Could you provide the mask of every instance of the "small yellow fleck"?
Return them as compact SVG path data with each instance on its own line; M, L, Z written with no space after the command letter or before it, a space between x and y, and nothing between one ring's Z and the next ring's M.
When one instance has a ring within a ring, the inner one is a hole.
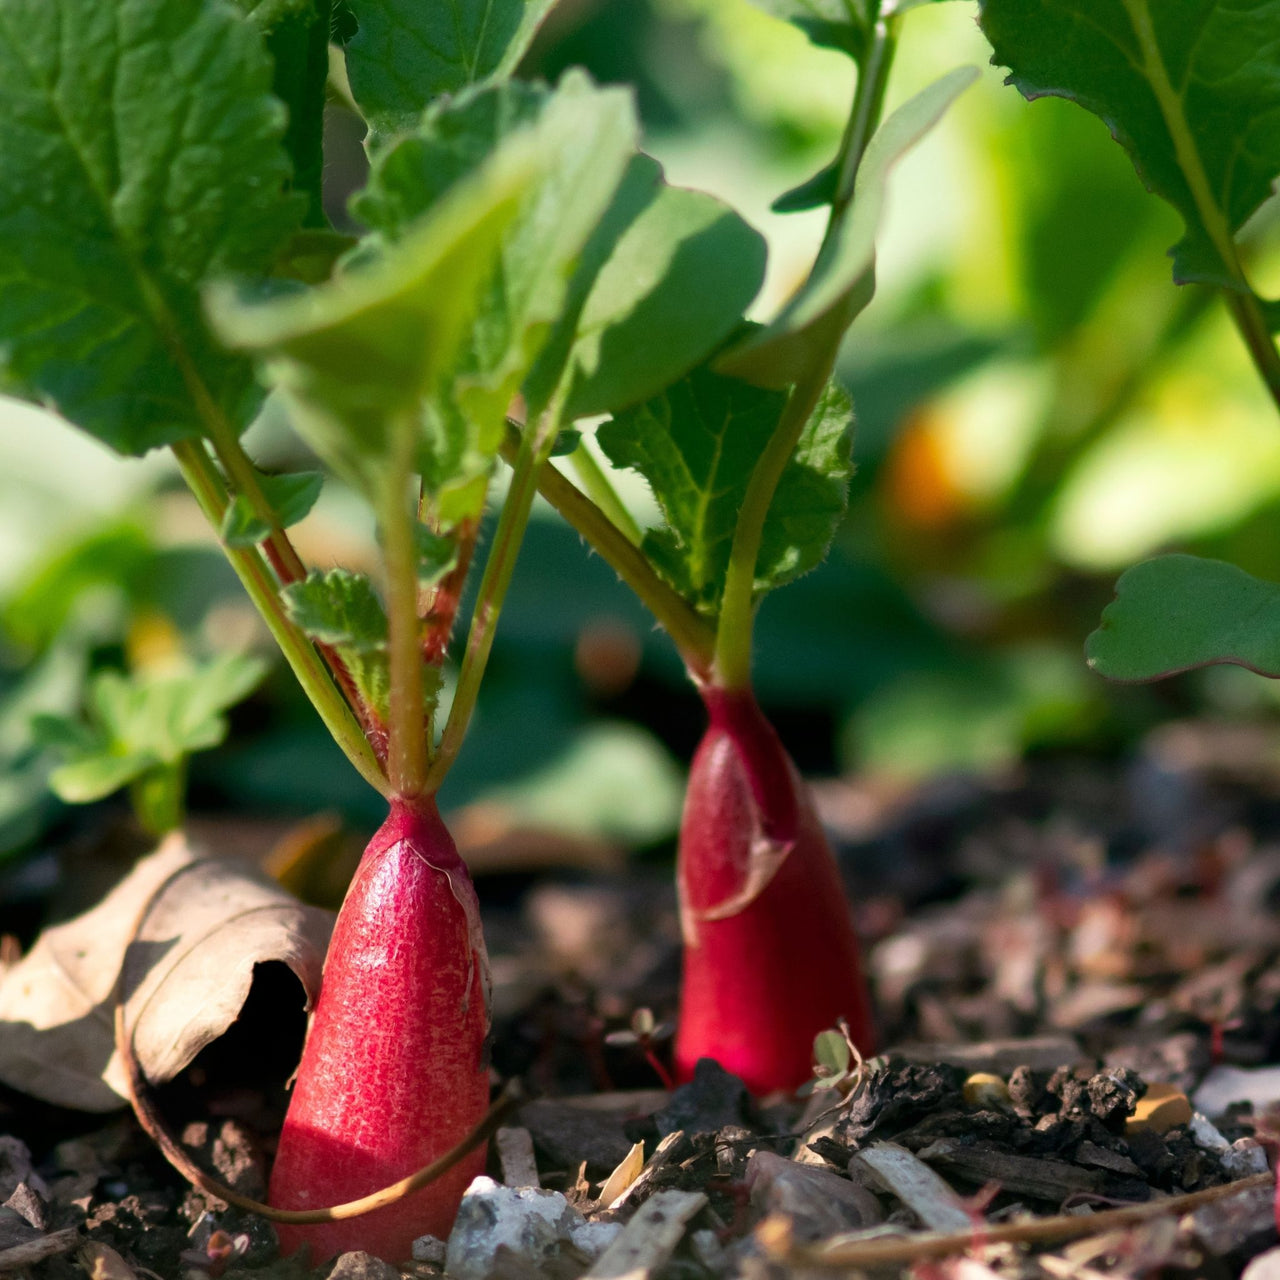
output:
M985 1072L975 1072L968 1077L963 1086L963 1097L966 1105L990 1109L1007 1107L1010 1102L1009 1090L1005 1082L1000 1076Z

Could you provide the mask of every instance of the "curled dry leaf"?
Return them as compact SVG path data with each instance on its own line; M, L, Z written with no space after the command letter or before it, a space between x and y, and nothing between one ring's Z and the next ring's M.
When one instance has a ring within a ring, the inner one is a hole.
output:
M125 1002L125 1026L134 1035L138 1061L149 1080L159 1083L172 1078L235 1021L249 993L255 964L284 962L300 980L310 1006L318 992L332 913L303 905L269 881L257 877L238 864L196 854L181 836L171 836L91 911L43 932L24 959L0 975L0 1081L48 1102L89 1111L107 1111L127 1104L124 1070L114 1047L113 1018L118 989Z

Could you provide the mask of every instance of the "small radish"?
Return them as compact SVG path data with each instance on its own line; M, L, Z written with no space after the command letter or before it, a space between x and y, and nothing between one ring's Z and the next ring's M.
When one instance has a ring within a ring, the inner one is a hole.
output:
M271 1176L269 1203L280 1208L312 1208L351 1201L396 1181L448 1151L482 1118L488 1105L488 970L474 887L432 799L392 801L390 816L370 841L339 914L318 999ZM357 1248L387 1259L408 1259L413 1240L426 1233L447 1236L465 1186L484 1166L483 1147L416 1194L365 1216L313 1226L280 1226L282 1252L308 1245L314 1262Z
M680 836L677 875L686 948L675 1058L677 1078L687 1081L700 1057L713 1057L757 1093L795 1089L811 1077L811 1050L815 1035L845 1017L855 1043L865 1055L874 1051L874 1036L857 943L838 870L805 785L751 692L706 685L701 690L711 721L692 762Z

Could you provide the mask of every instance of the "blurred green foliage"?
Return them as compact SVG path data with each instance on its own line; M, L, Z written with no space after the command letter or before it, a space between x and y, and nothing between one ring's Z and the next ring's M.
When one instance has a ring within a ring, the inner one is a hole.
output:
M1264 682L1192 677L1159 692L1107 686L1085 668L1081 648L1124 565L1162 548L1219 556L1263 577L1280 578L1280 440L1267 399L1219 305L1198 288L1173 286L1164 251L1180 234L1176 216L1143 188L1102 124L1063 100L1022 101L993 68L969 2L916 8L906 19L887 109L962 61L983 65L984 77L892 179L876 299L854 328L839 368L858 413L851 507L827 564L766 602L757 628L757 686L763 702L812 734L791 744L808 767L867 769L907 779L940 770L1001 768L1030 750L1071 746L1112 749L1171 709L1267 706ZM201 655L266 645L247 603L161 458L122 463L35 409L0 405L0 853L29 847L58 815L45 783L54 762L30 730L33 714L74 715L94 670L144 668L175 645ZM671 648L608 569L545 510L538 511L522 553L471 739L442 797L450 805L489 795L530 818L648 846L671 834L679 811L677 757L693 746L697 712ZM525 60L524 72L553 79L569 64L636 87L646 144L674 181L707 190L735 206L770 242L768 276L757 310L766 315L795 288L821 234L822 212L776 214L770 203L823 168L834 153L852 87L850 62L743 0L561 0ZM234 717L230 742L192 763L192 804L299 813L338 805L355 821L376 821L380 805L349 768L280 668ZM360 566L371 533L333 485L296 532L309 563ZM310 459L269 404L255 431L255 452L279 469L304 470ZM1280 279L1275 199L1250 231L1254 275L1264 286ZM624 474L618 486L643 524L655 510L642 485ZM332 203L353 181L338 162L326 176ZM591 786L565 787L566 772L587 762ZM350 138L350 121L333 107L333 136ZM647 806L609 802L631 791Z

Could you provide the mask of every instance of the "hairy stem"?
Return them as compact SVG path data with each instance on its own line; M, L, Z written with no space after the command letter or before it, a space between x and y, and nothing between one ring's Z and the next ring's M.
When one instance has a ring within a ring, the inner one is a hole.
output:
M389 664L390 668L388 774L393 794L405 798L427 795L427 736L425 719L416 555L413 537L414 518L409 506L406 486L412 463L413 421L407 417L392 424L392 464L387 468L380 491L378 513L385 570L389 626Z
M272 574L259 549L223 546L223 551L272 634L284 656L336 743L364 778L383 795L388 794L388 783L372 747L310 640L286 615ZM214 530L220 530L229 500L222 478L201 442L188 440L171 446L184 478Z
M549 464L538 473L538 490L551 506L573 527L632 590L674 642L686 666L697 679L705 679L709 674L714 642L713 627L659 576L649 561L601 509L554 466ZM514 465L521 447L521 433L509 424L502 448L503 459Z
M771 438L754 467L735 528L717 626L712 674L715 683L730 690L750 687L755 598L755 573L766 519L779 481L833 369L841 335L834 337L828 350L817 353L805 375L796 382ZM822 247L827 245L837 233L849 209L859 165L881 116L889 73L896 48L899 17L892 15L877 18L872 42L860 64L858 80L838 160L838 183Z
M451 534L457 549L456 562L440 582L419 591L419 614L424 624L422 636L422 659L429 665L438 666L444 662L457 613L473 558L479 531L479 519L469 518L458 525Z

